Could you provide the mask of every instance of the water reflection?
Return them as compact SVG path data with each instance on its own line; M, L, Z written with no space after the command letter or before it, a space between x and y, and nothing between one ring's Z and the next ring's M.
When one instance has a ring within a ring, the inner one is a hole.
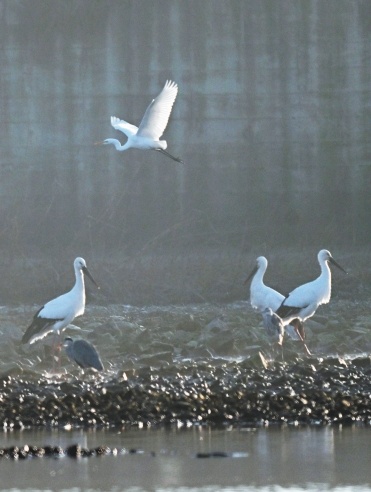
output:
M195 491L231 491L236 492L259 490L333 490L342 491L349 490L370 491L371 482L369 468L371 453L369 444L371 435L370 428L341 428L300 429L295 428L246 430L212 430L203 428L160 430L147 429L116 432L108 431L50 431L30 431L3 433L0 437L1 447L23 444L43 445L48 444L59 445L64 448L75 442L90 449L103 444L115 447L140 450L140 453L75 459L65 457L57 459L37 458L20 461L2 460L2 489L22 490L71 489L143 491L149 490L186 492ZM225 458L197 458L197 453L211 453L221 450L229 455Z

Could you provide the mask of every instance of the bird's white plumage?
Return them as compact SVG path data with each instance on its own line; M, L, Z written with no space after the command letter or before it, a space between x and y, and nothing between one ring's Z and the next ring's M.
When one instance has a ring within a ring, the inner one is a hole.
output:
M167 142L160 139L165 130L178 92L178 88L177 84L171 81L166 81L165 85L160 93L149 105L146 110L139 127L129 123L114 116L111 117L111 123L112 127L124 133L129 138L123 146L119 140L111 138L106 139L102 142L98 142L98 144L113 144L118 151L124 151L130 148L146 150L156 150L161 152L176 161L182 163L181 159L173 156L166 151L167 146Z
M261 256L256 259L256 265L247 279L245 283L253 276L250 286L250 302L252 307L262 312L267 308L271 308L274 312L278 309L285 297L277 291L264 283L264 277L268 264L268 260L263 256Z
M264 282L264 277L268 264L268 260L263 256L259 256L256 260L256 265L246 280L245 284L252 278L250 286L250 301L252 308L259 310L262 314L266 309L270 309L274 312L280 307L285 298L286 297L274 289L268 286ZM300 338L293 327L288 324L288 322L283 322L285 329L287 335L294 340L299 340Z
M112 115L111 120L111 124L113 128L122 132L127 136L130 137L133 135L137 135L136 134L138 130L138 127L118 118Z
M72 290L48 302L39 313L39 317L46 319L64 319L62 320L72 319L83 314L85 305L85 297L83 283L83 275L79 276Z
M297 318L303 322L314 314L320 305L328 303L331 297L331 272L328 262L333 264L346 273L344 269L333 259L331 253L327 250L320 250L317 256L319 264L321 269L321 273L319 277L312 281L302 285L293 290L284 300L276 313L283 319L284 323L288 323L294 319Z
M155 141L158 141L164 132L166 127L178 92L178 88L177 84L171 81L166 81L164 88L156 98L152 100L143 117L138 129L137 135L142 137L149 138Z
M83 314L85 307L85 295L84 272L95 282L87 269L85 260L79 257L74 260L75 283L72 289L68 292L46 303L35 315L32 322L23 336L22 343L33 343L43 338L48 334L52 332L59 333L72 322L74 318Z

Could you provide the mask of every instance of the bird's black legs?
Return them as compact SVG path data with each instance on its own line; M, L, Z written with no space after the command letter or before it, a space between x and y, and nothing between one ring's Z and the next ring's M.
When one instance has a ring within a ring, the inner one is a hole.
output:
M182 163L183 165L183 161L180 158L172 156L171 154L166 151L162 149L154 149L160 151L162 153L173 160L179 163Z

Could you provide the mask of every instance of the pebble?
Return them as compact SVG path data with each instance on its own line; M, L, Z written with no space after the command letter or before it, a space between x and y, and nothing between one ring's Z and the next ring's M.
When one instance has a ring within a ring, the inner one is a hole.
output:
M8 375L0 379L0 423L4 428L59 427L79 428L137 426L139 421L145 425L170 425L177 422L184 422L202 425L243 427L248 426L275 425L296 422L303 425L356 424L371 425L371 408L369 404L371 366L369 357L348 360L338 357L325 359L311 358L307 360L299 359L291 363L266 361L266 369L257 361L228 361L220 359L199 361L177 362L170 365L144 366L127 377L99 380L90 385L83 381L50 381L43 378L22 380ZM85 456L88 451L75 447L69 447L66 452L68 456ZM45 454L61 454L63 450L45 448ZM94 451L95 454L106 454L110 451L104 448ZM19 457L26 452L13 449L13 455ZM29 450L36 455L43 452L39 449Z
M62 361L64 372L58 376L50 375L51 361L42 355L41 348L14 345L8 354L8 344L4 343L5 349L0 349L3 367L0 377L0 424L6 429L45 428L118 428L133 426L169 426L178 424L246 428L274 425L371 425L371 408L369 404L371 364L367 353L371 351L370 314L371 305L368 300L361 306L333 300L308 325L308 345L315 357L305 357L300 343L286 339L281 351L274 351L261 326L261 317L251 309L247 303L230 306L207 305L145 309L110 307L111 318L107 325L99 316L103 309L96 308L89 337L93 344L104 333L99 345L100 352L109 369L100 375L83 375L66 361ZM45 447L28 450L35 455L63 455L66 450ZM86 456L89 451L76 447L68 450L68 456ZM27 454L25 449L11 451L18 460ZM109 453L104 447L91 451L95 455Z

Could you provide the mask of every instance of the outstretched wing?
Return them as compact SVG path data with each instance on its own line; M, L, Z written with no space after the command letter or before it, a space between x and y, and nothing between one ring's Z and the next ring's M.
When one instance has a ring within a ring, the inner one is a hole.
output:
M112 115L111 120L111 124L113 128L122 132L128 137L129 137L136 134L138 130L138 127L118 118Z
M152 100L145 113L139 127L137 134L139 136L150 138L154 140L159 140L163 133L167 125L173 105L177 96L178 88L177 84L171 81L166 81L164 88L156 98Z

